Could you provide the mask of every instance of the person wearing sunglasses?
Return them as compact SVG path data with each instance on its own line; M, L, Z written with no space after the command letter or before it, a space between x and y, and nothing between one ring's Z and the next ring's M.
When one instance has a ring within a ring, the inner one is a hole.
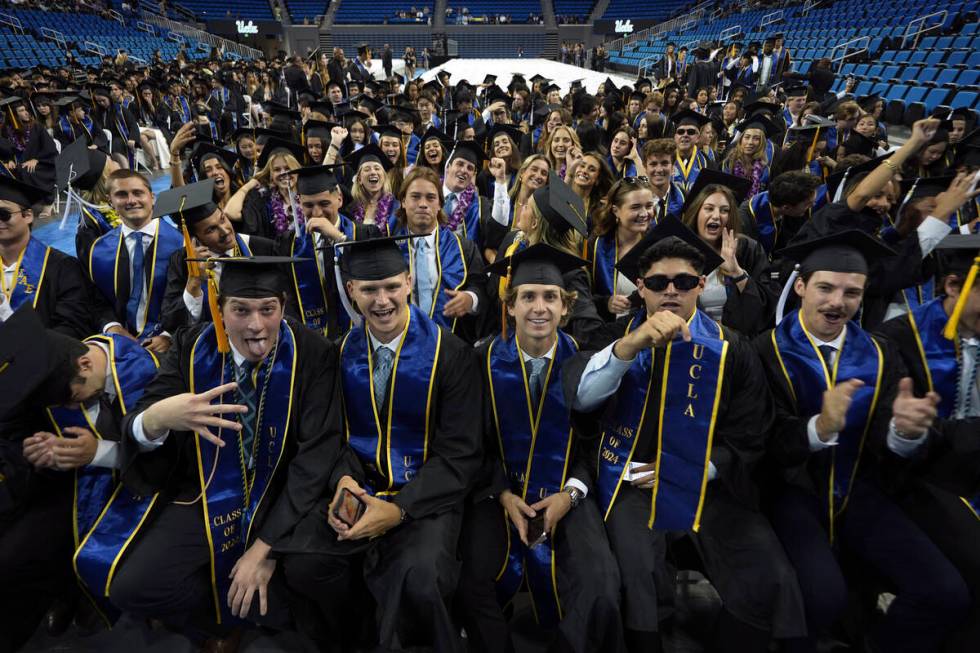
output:
M32 306L37 312L44 326L65 335L80 339L90 335L92 330L90 308L89 287L78 260L50 247L33 236L31 232L34 221L33 207L42 205L48 192L6 176L0 175L0 322L6 321L22 305Z
M603 428L588 459L595 462L596 493L611 545L621 570L624 622L629 653L664 651L658 624L670 615L658 613L658 606L671 602L674 581L666 566L666 531L685 533L699 555L702 569L722 598L722 608L708 648L713 651L766 652L771 639L805 635L803 604L794 574L769 523L759 511L751 471L761 457L774 412L759 361L749 342L696 307L705 285L704 273L722 264L721 256L673 216L661 221L616 267L635 282L644 306L617 322L607 335L620 337L590 357L581 356L564 374L577 383L578 410L601 411Z
M686 193L694 184L700 171L713 165L706 153L700 147L700 129L711 119L687 108L674 114L673 119L676 124L674 135L674 141L676 145L676 155L674 165L674 182Z

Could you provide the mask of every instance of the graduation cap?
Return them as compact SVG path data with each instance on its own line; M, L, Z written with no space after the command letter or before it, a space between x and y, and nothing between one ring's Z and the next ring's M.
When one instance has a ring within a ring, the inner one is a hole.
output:
M784 91L787 98L802 97L807 97L809 90L808 86L801 84L796 84L785 88Z
M280 154L289 153L300 162L305 159L306 151L304 146L295 142L274 137L270 137L263 147L262 152L256 163L256 168L260 170L264 168L273 155Z
M861 134L852 129L847 139L843 144L845 155L854 154L859 154L870 157L874 156L877 146L876 141Z
M704 259L704 264L699 274L707 274L721 266L724 260L711 246L699 237L696 233L686 226L676 216L668 215L661 219L654 228L647 233L633 248L616 263L616 268L629 279L634 282L644 276L646 270L641 270L640 261L644 255L652 246L665 239L672 238L682 241L696 249Z
M366 95L359 95L352 101L352 105L356 107L366 107L372 115L376 113L385 106L381 101Z
M774 139L782 132L782 128L764 115L758 114L747 119L736 125L736 131L743 133L749 129L758 129L762 131L767 139Z
M303 126L303 134L304 142L311 137L316 137L322 139L325 143L331 139L333 128L339 126L337 123L314 120L310 119Z
M645 77L639 77L634 84L634 88L637 90L644 86L649 86L652 88L653 84L652 84L651 80Z
M422 136L420 140L420 149L428 140L437 139L442 143L444 147L450 147L453 141L440 129L430 126Z
M93 100L97 97L103 97L111 99L110 90L108 86L102 85L93 85L89 87L89 91L90 95Z
M302 114L281 104L272 101L263 103L262 110L274 118L281 117L291 121L300 119Z
M401 140L404 136L400 128L392 124L379 124L374 126L373 129L378 135L379 139L384 136L392 137Z
M972 122L975 117L975 114L973 110L967 107L958 107L949 112L948 120L962 120L968 123Z
M876 238L859 229L849 229L807 240L802 239L792 243L777 253L800 264L800 274L804 276L817 271L868 274L870 264L879 259L896 255L895 251Z
M21 106L25 106L25 102L24 98L17 96L12 96L0 99L0 106L7 114L14 129L19 128L19 120L16 116L16 110Z
M976 168L980 168L980 146L970 145L965 145L961 142L957 148L954 163L955 167L963 166L970 169Z
M474 141L457 141L450 154L447 159L447 165L457 158L462 158L473 164L478 170L482 169L483 164L487 159L486 153Z
M864 96L857 99L858 105L866 112L870 113L876 104L882 99L880 95L876 94Z
M208 160L216 158L229 173L233 170L236 163L244 158L240 155L207 142L199 142L195 144L190 156L195 168L200 172L204 163Z
M419 113L415 108L400 104L387 107L389 109L390 119L393 123L395 120L409 122L416 124L421 121Z
M108 157L101 151L88 148L84 139L79 139L64 148L62 152L56 157L55 162L57 187L62 190L66 189L70 183L75 189L88 191L93 189L101 177Z
M22 182L6 175L0 175L0 200L11 202L25 209L29 208L41 201L46 197L47 191L30 184Z
M386 173L394 167L390 159L378 145L373 143L370 143L348 156L348 161L354 170L358 170L363 163L372 162L378 162L384 169Z
M29 404L38 407L66 404L71 398L69 383L74 376L74 362L88 352L88 347L79 341L53 331L46 330L40 318L28 302L16 310L10 318L0 324L0 420L4 419L16 409Z
M955 177L951 175L948 176L905 179L901 180L901 197L902 199L900 209L910 202L916 201L925 198L934 197L947 190Z
M890 157L892 153L886 153L886 154L856 166L849 167L844 170L833 173L827 179L827 186L828 194L833 198L832 201L838 201L846 184L846 180L855 178L859 174L871 172L886 159Z
M545 81L548 79L542 75L538 73L537 73L531 77L530 80L533 83L541 81Z
M561 88L555 83L552 82L541 88L541 93L546 96L552 92L556 91L560 92Z
M489 106L497 102L509 103L512 99L498 86L494 85L488 89L485 97L486 105Z
M498 259L484 271L509 279L508 286L515 287L525 284L551 285L565 288L564 274L588 265L588 261L544 243L537 243L508 257Z
M170 216L178 226L182 228L186 225L192 226L197 223L208 218L220 209L214 202L214 178L170 189L159 194L154 203L153 217ZM189 257L195 257L195 252L192 247L188 252Z
M964 275L968 274L976 258L980 253L980 234L963 234L953 233L948 235L939 243L934 251L936 255L940 276L951 274Z
M575 194L571 187L552 172L549 176L549 182L547 186L537 189L532 196L538 210L551 227L561 234L573 228L585 237L588 232L584 202L579 196Z
M410 235L347 241L335 244L335 249L343 252L340 260L342 273L348 280L369 281L379 281L408 271L408 264L399 246L400 242L419 237Z
M423 89L427 89L437 94L440 92L443 86L438 79L433 79L421 85Z
M488 147L492 147L493 142L497 135L502 134L506 134L515 145L520 145L524 134L519 128L508 124L494 124L487 134L487 141Z
M755 101L748 103L744 106L745 116L753 116L760 113L766 113L774 116L780 109L779 105L772 102L761 100L755 100Z
M493 74L488 74L484 76L483 85L491 85L496 83L497 76Z
M308 104L311 112L321 113L325 116L331 116L335 115L337 110L336 105L329 101L314 101Z
M325 165L309 166L292 170L288 174L296 176L297 180L297 193L303 195L315 195L320 193L333 191L340 183L334 171L344 164L335 165Z
M672 118L677 127L688 125L693 125L699 129L709 122L709 118L690 109L685 109L674 114Z
M709 185L720 185L729 189L735 197L735 207L730 207L732 216L736 212L739 205L747 198L752 186L751 180L708 168L700 171L693 186L687 194L680 214L684 215L693 204L696 197Z

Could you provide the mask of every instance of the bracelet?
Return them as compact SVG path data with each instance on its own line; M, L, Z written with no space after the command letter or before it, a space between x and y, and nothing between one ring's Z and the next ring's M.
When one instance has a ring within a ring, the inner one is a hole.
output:
M744 280L748 279L749 275L745 270L740 275L733 277L728 277L728 281L732 284L736 284Z
M329 149L339 150L340 148L336 145L332 143L329 145Z
M893 173L898 173L898 169L896 165L892 163L890 159L883 159L882 164L887 166L891 169Z

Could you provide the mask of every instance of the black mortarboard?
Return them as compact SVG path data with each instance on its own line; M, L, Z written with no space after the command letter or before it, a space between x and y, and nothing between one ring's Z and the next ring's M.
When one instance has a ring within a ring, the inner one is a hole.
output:
M574 193L571 187L552 172L549 177L548 185L535 191L532 196L536 206L542 216L556 232L564 233L570 229L578 231L581 235L586 236L588 232L585 207L582 199Z
M879 157L870 160L864 163L841 170L839 169L827 178L827 188L829 196L833 198L837 195L837 189L844 183L845 179L853 179L858 175L864 173L871 172L886 159L890 157L892 153L888 153Z
M541 93L546 96L553 91L559 91L560 93L561 88L556 84L552 82L541 88Z
M488 89L485 97L486 105L488 106L496 102L510 103L511 99L499 86L494 85Z
M341 262L341 270L346 279L362 281L377 281L389 278L408 271L408 264L399 246L400 241L411 239L416 236L403 235L393 237L346 241L334 246L342 251Z
M386 172L390 170L393 166L391 160L377 144L370 143L348 156L348 161L355 171L359 169L361 165L367 162L372 161L380 163Z
M263 104L262 107L263 111L273 117L282 117L291 120L299 120L302 115L298 112L293 110L288 107L278 103L269 101Z
M63 190L67 188L69 181L76 190L92 190L100 179L108 157L99 150L88 149L85 139L78 139L65 148L55 159L56 175L56 182L59 189Z
M771 139L775 138L781 133L782 128L764 115L758 114L743 121L735 126L738 132L743 133L749 129L758 129L764 132L766 138Z
M213 202L214 184L214 178L170 189L157 196L154 206L153 217L160 217L170 215L179 228L184 222L190 227L198 222L207 219L217 211L219 207Z
M332 129L337 126L337 123L320 121L321 120L308 120L303 126L304 138L315 137L320 138L326 142L330 142Z
M41 201L46 197L47 191L30 184L24 183L8 176L4 175L0 175L0 200L8 201L26 209Z
M953 274L966 275L972 266L976 257L980 255L980 234L960 234L954 233L947 236L939 243L934 251L937 259L940 275Z
M709 122L709 118L706 116L689 109L685 109L674 114L672 118L676 126L691 125L695 126L700 129L705 124Z
M519 128L513 125L503 124L495 124L489 131L487 135L487 140L488 150L492 145L493 141L497 135L503 133L509 136L513 143L519 146L522 140L524 134Z
M272 137L264 145L261 154L256 163L256 168L260 170L264 168L272 156L277 153L282 154L287 153L292 155L299 162L305 161L306 149L300 144L295 142Z
M976 168L980 168L980 146L968 145L961 143L957 145L954 163L955 167L964 166L971 169Z
M74 362L87 352L87 346L79 341L53 331L46 330L40 318L28 302L24 304L8 319L0 324L0 420L5 419L13 411L28 404L38 407L65 404L70 400L69 382L74 376Z
M646 270L640 270L640 261L648 249L662 240L669 238L676 238L695 248L702 256L705 262L700 274L708 274L720 266L724 261L722 257L693 231L683 224L677 217L669 215L663 218L625 255L616 264L616 268L629 279L634 282L645 274Z
M809 89L806 85L796 84L785 88L785 93L786 97L806 97L808 93Z
M533 83L546 80L547 78L540 74L537 73L531 77L530 80Z
M390 106L388 109L391 121L397 120L411 122L415 124L420 122L419 112L415 108L399 104L399 105Z
M903 205L908 202L930 197L934 197L947 190L951 183L955 177L951 175L938 177L918 178L903 179L901 183L901 191L900 200Z
M744 111L746 116L753 116L759 113L763 113L771 115L775 115L780 109L779 105L772 102L761 100L755 100L744 105Z
M89 91L90 95L93 99L98 96L109 98L111 99L110 90L107 86L101 85L94 85L89 87Z
M852 129L847 139L843 144L845 155L854 154L860 154L870 157L874 156L876 149L876 141L861 134Z
M336 165L321 165L317 166L309 166L292 170L289 174L297 176L297 193L303 195L314 195L335 190L340 183L335 174Z
M509 287L516 287L525 284L535 284L557 286L565 289L564 274L587 265L588 262L578 257L544 243L538 243L515 253L509 257L498 259L484 271L506 277L510 271Z
M488 85L495 84L496 80L497 80L497 76L492 74L486 74L482 84Z
M244 158L238 154L206 142L197 142L194 147L191 154L191 159L194 163L194 167L200 172L205 161L212 158L218 159L223 167L230 172L234 169L235 163Z
M421 85L424 89L428 89L438 94L442 88L442 84L437 79L433 79Z
M711 169L705 168L700 171L694 184L687 194L682 210L682 214L689 209L697 195L709 185L721 185L726 187L734 193L736 206L730 207L731 215L735 215L740 204L747 198L752 186L752 180Z
M464 158L475 166L479 172L487 158L486 153L474 141L457 141L447 159L447 165L452 162L455 158Z
M863 231L856 229L850 229L809 240L801 240L780 250L778 254L800 263L800 274L804 276L817 271L868 274L870 264L877 259L895 255L895 252L879 240Z
M404 136L400 128L392 124L386 124L378 124L373 127L373 130L379 137L386 136L402 139Z
M881 100L880 96L876 94L864 96L857 99L858 105L865 111L870 113L876 104Z
M352 105L356 107L364 106L373 114L378 112L384 105L381 101L366 95L359 95L356 99L352 100Z
M430 126L422 136L420 140L420 144L424 144L425 142L434 138L439 140L447 147L451 146L452 141L441 129Z
M222 267L219 285L219 292L222 297L233 297L247 299L259 299L279 296L287 291L289 284L285 266L306 260L282 256L254 256L250 257L222 257L205 259L210 262L222 263Z

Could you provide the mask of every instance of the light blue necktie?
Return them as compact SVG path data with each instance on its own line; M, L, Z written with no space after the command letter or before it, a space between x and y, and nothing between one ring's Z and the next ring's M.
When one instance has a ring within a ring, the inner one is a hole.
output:
M132 233L128 236L134 245L133 252L131 290L126 309L128 325L132 333L138 333L139 329L138 318L138 311L142 299L144 282L144 259L143 234L137 231Z
M373 380L376 403L384 411L385 400L392 368L393 358L393 352L388 347L382 346L378 346L374 353L374 363Z
M446 198L445 203L444 212L447 216L451 216L456 206L457 198L455 193L450 193Z
M529 386L532 402L532 408L536 411L540 399L543 383L542 377L544 369L548 361L546 358L532 358L526 362L529 369Z
M415 260L415 268L417 296L417 304L423 312L427 314L431 311L433 292L433 284L430 265L426 253L428 249L428 244L425 238L416 239Z

